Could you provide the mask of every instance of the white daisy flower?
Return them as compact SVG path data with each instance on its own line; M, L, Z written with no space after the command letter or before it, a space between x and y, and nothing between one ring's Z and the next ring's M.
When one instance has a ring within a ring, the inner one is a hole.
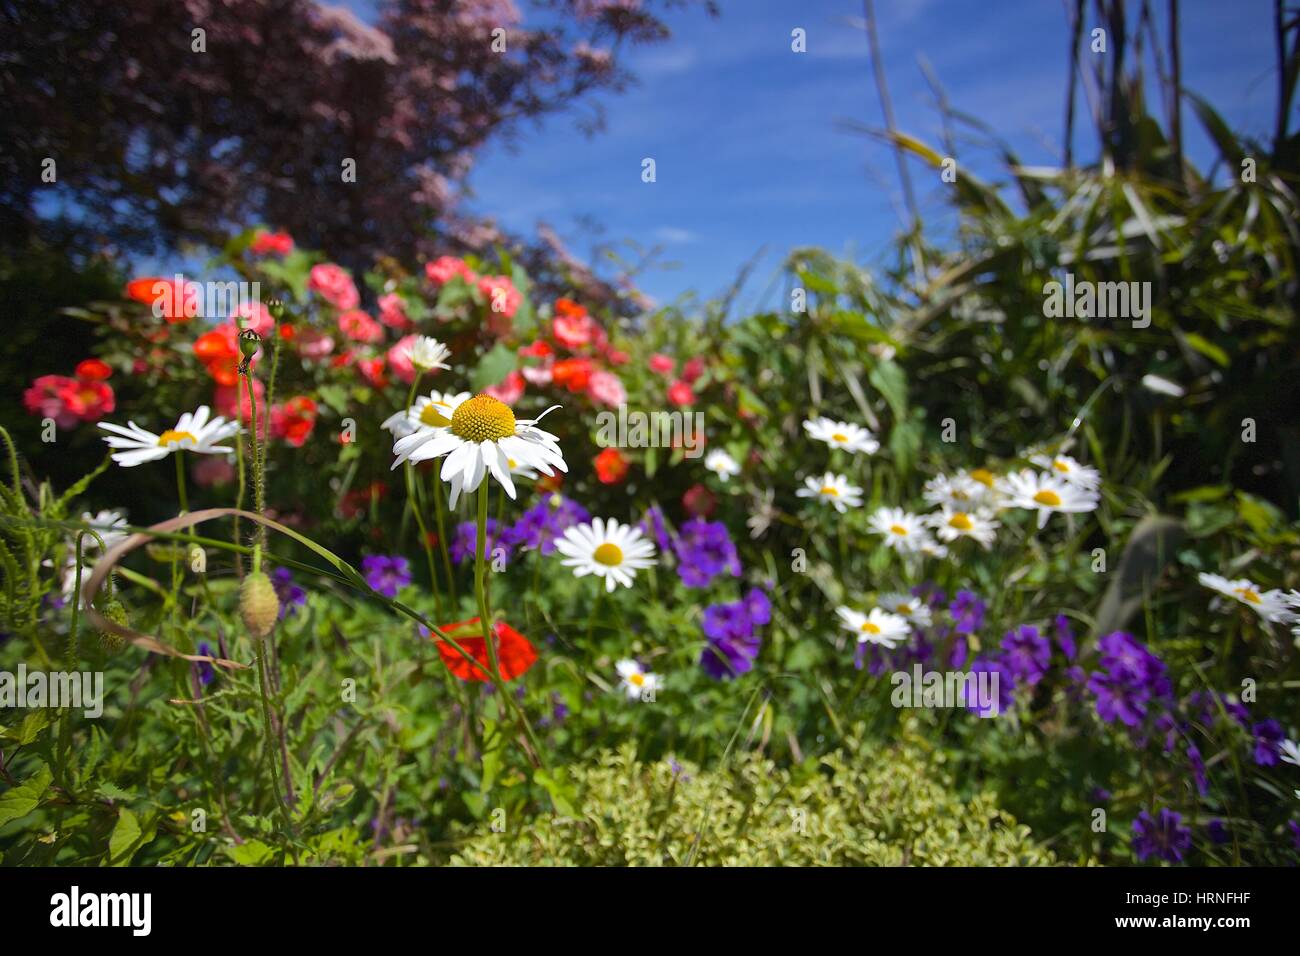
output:
M739 474L741 470L740 466L725 450L715 449L706 455L703 463L705 468L715 473L720 480L727 481L733 476Z
M1247 579L1230 580L1217 574L1201 573L1197 577L1200 584L1249 607L1265 620L1274 623L1290 624L1297 621L1300 617L1291 607L1289 597L1279 589L1261 590L1259 586Z
M407 350L413 366L422 371L431 371L435 369L450 369L445 360L451 356L451 350L437 339L429 336L418 336Z
M949 550L946 545L937 542L930 538L926 538L921 544L918 550L921 555L941 559L947 558L949 554Z
M98 427L111 434L102 437L110 447L123 450L113 454L112 459L123 467L132 467L150 461L160 460L175 452L186 450L202 454L221 454L236 450L216 443L238 434L241 428L237 422L228 422L221 416L209 420L210 408L203 404L192 413L188 412L181 415L174 429L167 429L160 435L148 431L129 421L126 427L100 421Z
M1300 743L1290 739L1285 739L1280 745L1280 757L1282 761L1300 767Z
M940 511L926 517L941 541L952 542L962 537L975 539L986 551L991 545L1001 524L983 509L971 510L961 510L945 505Z
M835 609L843 628L855 634L859 643L873 643L892 649L910 633L911 627L903 617L876 607L866 614L845 606Z
M868 521L868 531L883 536L888 546L899 552L913 553L921 550L923 544L931 540L923 518L899 508L889 507L881 507L872 514Z
M419 396L409 408L400 410L384 421L381 426L390 432L397 438L403 438L423 430L449 426L455 408L471 397L468 391L456 393L433 390L426 396Z
M819 478L812 476L805 478L805 487L797 490L796 495L803 498L815 498L833 506L841 515L850 507L860 507L862 503L862 488L849 484L846 477L828 472Z
M607 520L597 517L591 522L569 527L555 543L556 549L564 556L563 565L574 569L575 576L597 575L604 578L607 591L612 592L619 583L631 588L636 571L653 566L655 562L656 550L654 544L645 538L641 528L628 524L623 524L612 518Z
M102 510L95 514L83 513L80 519L102 538L106 550L128 537L129 533L124 529L129 525L124 511ZM94 537L85 537L82 550L98 549L99 543Z
M1006 475L1001 481L1002 490L1006 497L1008 506L1038 511L1038 528L1043 528L1052 513L1082 513L1094 511L1099 506L1100 496L1094 491L1089 491L1067 483L1064 479L1045 472L1037 474L1028 469Z
M1101 487L1101 477L1099 471L1093 467L1084 465L1068 455L1058 455L1050 457L1042 454L1036 454L1029 458L1030 462L1062 479L1074 487L1089 491L1096 491Z
M408 459L415 462L446 457L439 476L451 485L449 507L454 508L462 492L474 492L488 473L495 478L513 500L517 496L508 462L515 461L520 466L534 468L550 477L556 469L568 472L556 436L535 426L544 416L559 406L551 406L534 420L517 419L510 407L496 398L481 394L456 404L447 425L430 427L398 439L392 448L397 457L392 467L396 468ZM437 408L434 413L442 417L443 409Z
M636 660L624 659L618 661L615 666L626 695L631 700L653 700L655 692L659 689L661 685L659 676L644 669Z
M937 507L950 506L955 509L968 511L991 498L991 488L973 478L964 470L952 476L938 475L928 480L923 487L923 496L928 503Z
M929 626L932 621L931 609L921 599L909 594L895 593L890 593L879 596L878 601L879 606L887 611L898 615L906 620L911 624L921 627Z
M844 450L854 454L874 454L880 447L879 443L868 429L852 423L838 421L825 417L803 421L803 427L811 438L824 442L832 447Z

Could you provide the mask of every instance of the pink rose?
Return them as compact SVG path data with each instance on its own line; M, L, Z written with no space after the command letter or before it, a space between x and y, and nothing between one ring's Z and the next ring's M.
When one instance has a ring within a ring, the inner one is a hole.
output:
M705 370L705 364L703 358L695 357L684 364L681 376L682 380L692 385L696 380L702 376Z
M675 362L671 357L658 353L654 353L650 358L648 363L651 370L662 375L671 375L675 368Z
M489 313L489 321L491 325L491 316L500 316L507 320L512 319L523 299L522 295L514 286L510 278L505 276L483 276L478 279L478 288L487 300L487 306Z
M519 371L512 371L501 384L485 389L485 393L509 405L513 405L523 395L525 384L523 377Z
M345 310L356 308L360 300L359 294L351 277L345 270L334 264L319 264L311 268L308 287L317 292L338 309Z
M438 285L443 285L458 275L468 283L473 284L478 278L471 268L460 258L449 256L443 256L431 262L426 263L425 270L427 278L432 282Z
M596 370L591 373L588 385L588 394L594 401L611 406L617 406L626 402L627 393L620 379L614 373L604 370Z
M667 396L670 402L679 406L691 406L695 401L695 395L689 384L684 381L679 380L672 383L668 390Z
M265 306L260 303L243 303L231 317L237 326L243 329L251 329L264 338L270 335L275 327L275 320Z
M335 346L335 340L328 334L316 329L306 328L299 332L296 338L300 355L305 358L313 360L324 359L332 353Z
M339 315L338 322L340 330L349 338L359 342L372 343L381 341L384 336L383 326L361 310L351 309Z
M395 293L389 293L379 298L378 303L380 311L379 319L383 324L395 329L402 330L408 328L411 324L404 311L404 304L401 296Z
M411 358L410 350L418 337L415 333L402 338L388 350L387 355L388 368L400 379L407 384L414 382L417 374Z

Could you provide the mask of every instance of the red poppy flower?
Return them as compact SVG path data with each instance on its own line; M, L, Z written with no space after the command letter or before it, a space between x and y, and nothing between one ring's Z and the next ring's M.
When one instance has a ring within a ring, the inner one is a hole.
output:
M616 448L610 447L601 451L594 459L594 464L598 479L602 484L616 484L621 482L626 476L629 469L629 459Z
M75 373L77 378L92 381L105 381L112 375L112 369L104 362L96 358L82 360L76 367Z
M469 636L470 632L481 635L480 617L474 617L469 620L440 626L442 631L456 640L457 644L478 663L471 663L447 641L437 640L436 645L443 662L452 673L461 680L487 682L491 680L489 661L484 638L480 636ZM537 660L537 653L530 641L503 621L498 621L495 626L496 647L500 674L506 682L524 674ZM466 636L459 636L456 632L464 628Z
M317 420L318 408L316 402L308 396L298 396L289 399L281 405L274 406L271 411L272 430L276 437L284 439L292 447L301 447L310 435Z
M280 256L284 256L293 251L294 242L290 234L286 232L269 232L261 229L255 236L250 246L250 250L253 254L260 255L274 254Z

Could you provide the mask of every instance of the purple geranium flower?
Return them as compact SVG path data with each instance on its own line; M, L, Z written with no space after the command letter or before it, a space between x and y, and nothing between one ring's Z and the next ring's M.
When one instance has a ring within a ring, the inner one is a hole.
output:
M1051 650L1048 640L1040 634L1038 628L1028 625L1023 625L1005 635L1001 643L1004 664L1016 681L1033 685L1039 682L1050 664Z
M1286 738L1283 729L1277 721L1272 719L1267 719L1255 724L1251 731L1254 738L1254 758L1256 763L1262 766L1274 766L1278 764L1280 757L1280 744Z
M449 548L449 555L457 564L475 560L477 545L477 526L475 522L463 522L455 528L453 540ZM512 552L512 545L502 533L496 519L489 517L486 523L486 558L490 562L495 558L498 548L502 549L508 563Z
M1187 757L1192 770L1193 778L1199 794L1203 796L1208 792L1208 781L1205 764L1198 747L1188 742L1186 749Z
M1217 818L1211 820L1207 825L1208 834L1212 842L1217 845L1222 845L1231 841L1231 834L1222 820Z
M1072 661L1077 653L1077 647L1072 629L1068 618L1063 614L1057 616L1054 620L1054 631L1056 642L1067 661Z
M1113 632L1099 641L1101 671L1091 673L1087 688L1095 696L1098 715L1107 723L1119 720L1129 727L1135 727L1143 721L1148 712L1148 707L1154 700L1167 698L1171 690L1164 663L1126 632Z
M544 556L554 553L556 540L569 527L583 523L590 519L590 512L577 502L557 494L548 497L525 511L514 525L501 531L501 541L509 549L518 548L540 551Z
M983 625L987 605L972 592L964 589L959 591L949 606L949 611L953 618L956 632L960 634L970 634L980 629Z
M982 706L976 690L977 684L967 682L965 689L965 706L981 717L996 716L1014 705L1014 677L1002 661L995 658L977 658L970 667L970 675L975 678L984 673L996 678L997 711L990 705Z
M1154 819L1147 811L1142 811L1133 824L1132 848L1140 862L1155 857L1171 862L1181 862L1185 853L1191 848L1192 836L1190 829L1181 826L1181 814L1163 807Z
M741 574L741 566L736 548L722 522L708 522L701 519L694 519L684 524L672 545L678 560L678 574L685 586L693 588L706 587L714 577L725 572L736 578Z
M645 518L642 522L642 529L653 536L661 551L669 551L672 545L672 540L667 529L666 524L662 510L657 506L652 506L647 510Z
M759 588L753 588L740 601L713 605L706 608L703 615L702 629L708 641L701 655L700 663L707 674L716 679L726 679L750 671L761 645L761 639L756 632L756 628L770 622L771 602Z
M362 559L362 572L368 585L374 590L389 598L395 597L400 589L412 582L408 559L398 556L371 555Z
M195 671L199 684L204 687L212 683L215 678L215 670L211 662L194 662ZM198 644L197 653L204 656L214 656L213 649L209 642L203 641Z
M270 578L279 601L280 607L279 616L282 620L287 615L296 613L298 607L305 605L306 593L303 588L294 583L290 569L283 567L276 567L271 574Z

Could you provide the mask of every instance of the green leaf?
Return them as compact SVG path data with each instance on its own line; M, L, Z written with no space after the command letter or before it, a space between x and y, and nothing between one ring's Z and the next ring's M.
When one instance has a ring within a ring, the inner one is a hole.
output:
M137 851L152 840L154 836L154 830L152 826L147 829L142 827L138 818L129 808L122 807L109 842L108 863L113 866L127 866Z
M901 421L906 419L907 395L906 376L901 366L891 360L882 360L877 363L868 376L868 380L884 397L891 408L896 420Z
M22 784L7 791L0 798L0 826L27 815L39 805L52 780L52 774L48 766L42 763L35 774Z
M276 851L265 843L254 839L235 846L229 846L225 848L226 855L238 865L253 866L264 865L273 859Z
M1188 345L1222 367L1228 367L1230 363L1230 357L1223 349L1196 333L1183 333L1182 337Z
M1144 516L1133 529L1110 584L1097 611L1095 635L1099 636L1121 629L1132 616L1140 609L1162 568L1174 555L1178 546L1186 535L1186 530L1181 522L1168 516Z
M500 343L485 354L470 376L471 387L476 392L503 382L509 373L517 368L517 356L515 352Z
M495 721L485 720L484 725L483 739L485 744L482 756L482 775L480 783L480 793L484 795L489 793L501 770L503 759L501 743L500 739L493 741L496 730Z
M16 728L0 728L0 737L11 739L23 746L31 744L50 723L51 719L49 711L43 708L30 711Z
M534 781L545 789L551 797L556 811L565 816L574 817L578 815L573 802L576 798L576 793L571 783L561 779L563 769L556 769L555 776L540 768L534 771Z

